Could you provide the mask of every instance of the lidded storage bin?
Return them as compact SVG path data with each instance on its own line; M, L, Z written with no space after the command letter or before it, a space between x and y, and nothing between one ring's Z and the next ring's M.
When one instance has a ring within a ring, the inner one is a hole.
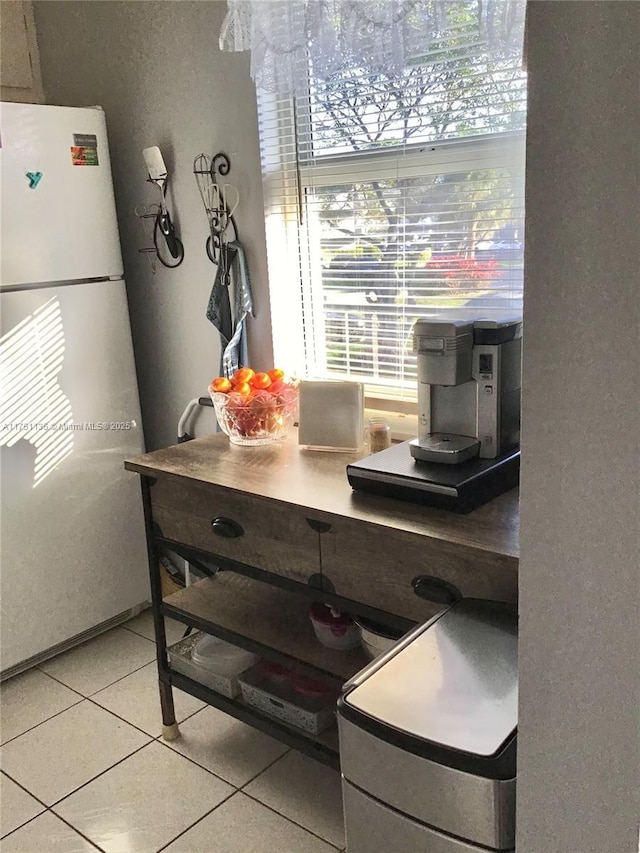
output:
M241 648L202 632L198 632L173 645L168 650L170 664L173 669L205 685L230 698L237 697L241 693L238 676L257 662L257 656Z
M292 725L317 735L335 722L336 703L340 690L339 685L332 686L308 677L295 670L271 664L265 661L245 672L239 679L244 701Z

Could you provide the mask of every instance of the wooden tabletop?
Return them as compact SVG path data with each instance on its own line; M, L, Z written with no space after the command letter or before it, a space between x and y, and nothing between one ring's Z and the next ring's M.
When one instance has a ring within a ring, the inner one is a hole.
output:
M519 554L519 491L515 488L466 515L353 491L346 477L345 465L367 454L308 450L298 446L296 430L285 440L258 447L232 445L224 434L219 433L128 459L124 464L128 470L155 477L173 477L211 484L313 510L315 518L343 516L473 547L516 559Z

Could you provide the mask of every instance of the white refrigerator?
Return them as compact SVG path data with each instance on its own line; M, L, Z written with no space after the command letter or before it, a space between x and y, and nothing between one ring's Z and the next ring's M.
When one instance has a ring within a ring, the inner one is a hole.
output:
M143 435L103 110L4 103L0 104L0 324L0 671L3 678L34 664L123 619L149 598L144 526L138 480L123 470L123 459L143 451Z

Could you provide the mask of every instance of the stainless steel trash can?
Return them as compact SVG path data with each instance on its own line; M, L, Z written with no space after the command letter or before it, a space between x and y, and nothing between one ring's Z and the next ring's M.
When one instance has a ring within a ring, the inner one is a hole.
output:
M411 633L346 684L338 705L341 767L348 853L472 853L514 850L517 699L517 624L515 614L503 605L463 600Z

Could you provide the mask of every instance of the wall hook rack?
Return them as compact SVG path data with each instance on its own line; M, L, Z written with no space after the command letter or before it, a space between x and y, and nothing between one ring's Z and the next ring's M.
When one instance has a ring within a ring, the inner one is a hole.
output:
M153 219L153 227L151 233L151 238L153 245L139 249L140 253L147 253L150 257L154 254L163 266L170 268L174 268L180 265L184 259L184 247L178 236L166 203L166 195L169 179L169 175L162 155L157 145L143 149L143 154L148 173L147 182L157 188L160 196L160 203L147 207L140 205L135 208L136 215L142 220ZM155 275L156 269L155 259L152 258L152 270Z
M153 205L149 208L143 205L138 205L134 210L135 215L141 220L145 232L149 240L153 242L153 235L155 228L155 224L159 210L159 206ZM155 245L138 248L137 253L146 254L149 260L153 276L157 271L158 252Z
M230 158L223 152L218 152L213 158L201 152L194 160L193 170L208 222L210 233L206 243L206 249L209 259L216 265L220 265L223 245L238 238L238 231L234 215L239 203L239 193L233 184L224 181L231 168ZM231 234L228 232L231 225Z

